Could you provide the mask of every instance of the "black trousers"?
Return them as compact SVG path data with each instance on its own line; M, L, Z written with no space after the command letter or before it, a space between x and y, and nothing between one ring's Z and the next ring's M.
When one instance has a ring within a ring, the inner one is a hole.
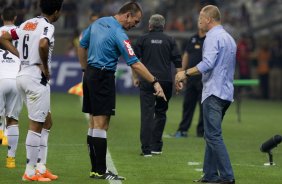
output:
M162 135L165 127L166 121L166 113L168 109L168 102L172 95L172 82L160 82L166 96L167 101L163 100L163 98L156 97L153 93L155 92L153 87L151 83L145 82L140 82L140 94L141 116L141 127L140 132L141 148L143 153L148 154L152 151L161 151L163 146Z
M197 76L196 77L198 78L191 78L187 80L186 88L184 92L183 110L182 115L182 119L179 125L178 130L179 131L187 132L191 125L193 117L197 102L199 103L200 108L199 119L197 127L197 135L199 135L199 136L204 134L203 117L203 111L201 102L202 90L203 86L202 85L201 78Z

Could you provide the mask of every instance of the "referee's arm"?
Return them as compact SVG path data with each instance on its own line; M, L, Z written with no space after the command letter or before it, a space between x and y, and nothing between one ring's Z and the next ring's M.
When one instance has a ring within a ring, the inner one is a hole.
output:
M166 101L168 101L167 100L162 88L157 80L148 70L139 60L138 62L136 62L131 65L130 65L132 69L136 73L147 81L153 84L155 91L154 95L161 97Z
M87 66L87 49L80 46L78 48L78 56L79 60L82 70L85 70Z

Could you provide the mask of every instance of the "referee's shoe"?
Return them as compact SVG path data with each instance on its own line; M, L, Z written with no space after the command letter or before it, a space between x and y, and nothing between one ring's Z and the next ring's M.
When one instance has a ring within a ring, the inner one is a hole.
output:
M108 170L107 169L105 173L101 175L97 173L93 172L90 172L90 178L98 179L111 180L124 180L127 178L120 176L119 176L115 174Z

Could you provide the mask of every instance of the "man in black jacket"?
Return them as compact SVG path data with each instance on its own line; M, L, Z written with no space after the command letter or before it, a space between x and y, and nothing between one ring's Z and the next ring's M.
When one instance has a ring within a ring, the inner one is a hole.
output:
M138 76L133 71L133 79L134 85L140 87L141 120L141 129L140 133L142 156L148 157L154 154L161 154L163 145L162 136L166 121L166 112L168 109L168 102L172 95L172 86L173 84L172 79L171 62L173 62L177 72L181 70L181 56L177 47L175 40L171 37L163 33L165 22L163 15L156 14L151 16L149 23L149 33L139 37L135 46L135 51L136 55L152 74L157 77L164 91L167 101L164 100L153 95L154 90L148 82L141 79L139 82ZM178 89L178 84L176 84L176 89Z
M191 126L194 113L197 102L199 105L199 110L200 110L198 123L196 132L198 137L203 137L204 133L203 116L201 101L202 90L203 86L201 81L202 77L200 74L196 76L192 76L186 80L187 84L184 93L183 110L182 115L182 119L176 132L173 136L177 138L183 137L187 137L187 132ZM202 59L202 49L205 38L205 32L199 29L197 34L192 36L187 43L185 51L183 55L182 64L182 69L185 70L193 67L197 65Z

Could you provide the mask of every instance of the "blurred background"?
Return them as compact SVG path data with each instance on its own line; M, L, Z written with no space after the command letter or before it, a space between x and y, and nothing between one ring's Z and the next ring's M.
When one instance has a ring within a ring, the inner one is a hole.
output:
M134 44L136 38L147 31L148 20L151 15L156 13L161 14L166 18L166 32L175 38L182 53L189 37L196 33L197 29L197 22L199 11L204 5L210 4L217 5L221 10L224 28L233 35L238 45L237 60L236 79L257 79L261 82L259 86L244 87L240 87L240 95L252 98L278 100L282 100L282 38L281 34L282 28L282 17L281 13L282 7L282 0L237 0L235 1L227 0L138 0L142 7L144 12L144 16L140 24L135 28L127 33ZM56 29L55 36L56 40L52 66L52 85L53 91L65 92L72 86L81 81L81 73L80 66L77 59L76 52L79 43L78 39L81 31L87 27L90 23L89 17L94 14L98 17L114 15L122 4L126 2L125 0L64 0L61 17L55 24ZM16 7L18 14L16 25L20 25L23 21L39 14L39 0L0 0L1 11L6 6L12 6ZM117 79L117 89L118 93L127 94L137 93L138 90L133 88L131 81L131 71L122 60L119 63L116 75Z

